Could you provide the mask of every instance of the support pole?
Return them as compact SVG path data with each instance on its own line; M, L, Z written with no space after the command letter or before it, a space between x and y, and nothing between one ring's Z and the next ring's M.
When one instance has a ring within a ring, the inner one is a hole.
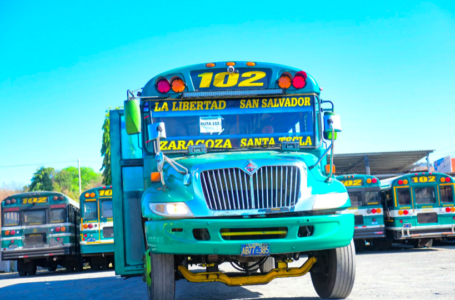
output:
M368 156L364 156L365 173L367 175L371 175L370 167L369 163L369 159Z
M427 153L427 158L426 156L427 164L427 172L430 172L430 162L429 157L430 153Z
M79 194L81 194L81 172L80 163L80 159L78 159L78 166L79 182Z

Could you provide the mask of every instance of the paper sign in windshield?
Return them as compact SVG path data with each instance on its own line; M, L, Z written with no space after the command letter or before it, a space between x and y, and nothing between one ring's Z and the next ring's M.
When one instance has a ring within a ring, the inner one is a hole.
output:
M220 116L211 116L209 117L200 117L200 133L208 133L212 134L213 133L220 133L223 131L222 126L222 117Z

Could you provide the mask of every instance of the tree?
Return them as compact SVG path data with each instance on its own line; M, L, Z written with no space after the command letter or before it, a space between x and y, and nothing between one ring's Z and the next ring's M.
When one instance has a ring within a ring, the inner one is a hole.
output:
M109 111L107 111L104 122L102 127L103 131L101 154L103 157L104 155L103 162L102 166L100 170L102 173L103 179L102 183L106 185L111 185L112 183L111 168L111 162L110 139L110 122Z
M55 190L59 191L68 195L74 199L78 199L80 195L79 194L79 173L78 168L72 166L63 169L57 173L55 177L55 181L54 186ZM92 168L88 167L81 167L81 185L82 191L86 190L92 187L100 186L102 183L102 178L101 174L95 172Z
M29 191L53 191L54 189L53 185L54 181L55 172L54 168L48 167L50 168L40 167L34 174L29 187Z

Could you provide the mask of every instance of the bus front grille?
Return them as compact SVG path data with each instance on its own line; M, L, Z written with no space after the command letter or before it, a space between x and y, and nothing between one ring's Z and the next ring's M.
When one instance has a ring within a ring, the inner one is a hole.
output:
M213 170L209 170L201 172L202 189L208 207L212 210L237 210L260 209L268 209L286 207L290 207L296 204L299 197L301 177L300 170L297 166L262 166L251 176L239 168L230 168Z

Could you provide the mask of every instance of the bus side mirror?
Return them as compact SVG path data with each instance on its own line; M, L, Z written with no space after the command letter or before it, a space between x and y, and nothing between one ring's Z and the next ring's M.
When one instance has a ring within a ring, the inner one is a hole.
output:
M131 100L124 101L124 109L125 119L126 131L128 135L132 135L137 134L141 132L141 118L140 105L139 100L135 99L131 99Z
M159 123L149 124L148 127L148 140L151 141L157 140L160 139L165 139L167 138L166 134L165 123L163 122L157 122Z
M336 140L337 136L337 132L341 132L341 123L340 116L334 113L330 112L325 112L324 115L324 138L327 139L331 139L332 137L332 128L334 131L334 139Z

